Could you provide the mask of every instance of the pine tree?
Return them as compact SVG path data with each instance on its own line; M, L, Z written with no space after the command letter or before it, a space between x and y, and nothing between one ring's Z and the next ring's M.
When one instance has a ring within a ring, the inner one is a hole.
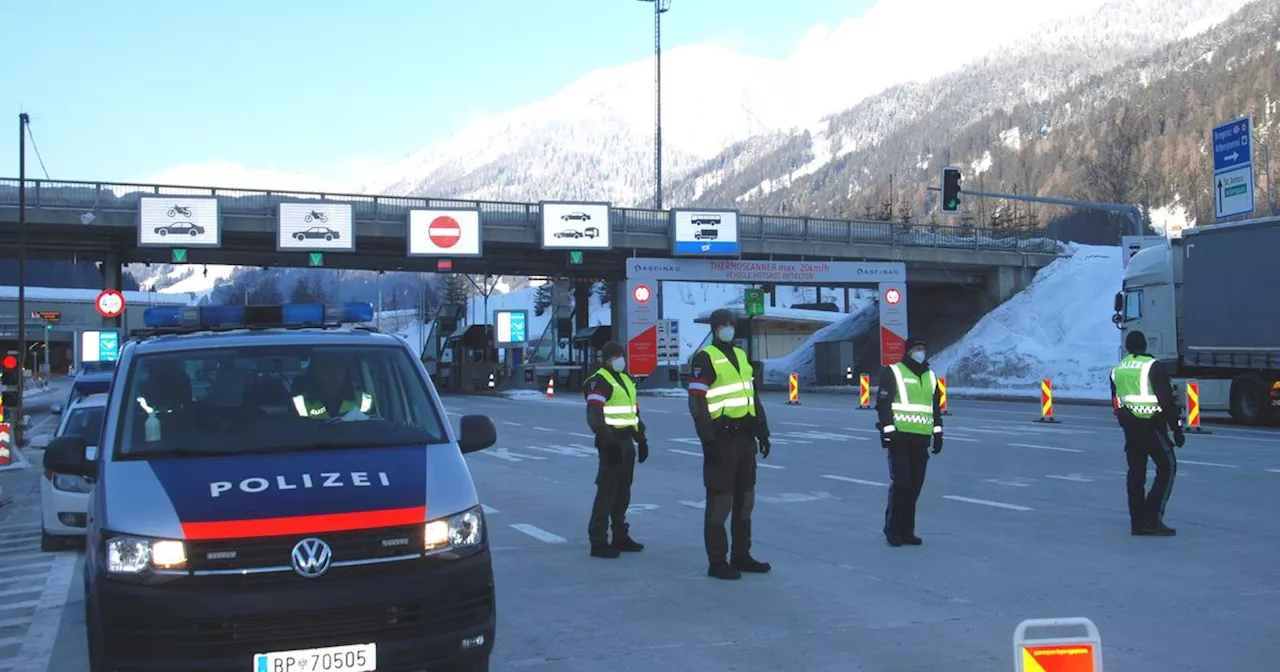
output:
M542 316L551 305L553 298L553 282L549 281L535 288L534 309L536 316Z
M469 298L472 294L473 290L467 278L460 274L449 274L445 276L442 304L446 306L456 306L465 309Z

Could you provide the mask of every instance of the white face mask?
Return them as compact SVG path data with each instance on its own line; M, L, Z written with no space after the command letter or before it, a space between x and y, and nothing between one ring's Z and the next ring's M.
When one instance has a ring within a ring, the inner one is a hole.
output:
M616 372L623 372L625 369L625 358L620 357L612 360L610 363L611 368Z
M731 342L735 335L735 328L732 326L725 326L717 330L717 338L723 342Z
M922 350L916 350L909 353L911 359L918 363L923 363L926 358L926 352Z

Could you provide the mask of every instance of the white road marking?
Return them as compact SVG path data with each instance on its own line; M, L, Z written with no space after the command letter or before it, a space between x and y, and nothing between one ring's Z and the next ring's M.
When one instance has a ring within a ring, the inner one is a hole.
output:
M841 481L872 486L887 487L888 484L882 482L858 479L844 476L828 474L825 474L821 476L828 479Z
M1077 453L1082 453L1083 451L1079 449L1068 448L1020 443L1008 443L1007 445L1011 446L1029 448L1053 451Z
M978 442L979 439L957 436L952 435L944 433L944 442L956 441L967 442Z
M504 421L504 424L509 426L520 427L523 425L520 423L508 421Z
M627 513L635 513L654 510L660 507L659 505L651 504L630 504L627 509Z
M1029 507L994 501L949 495L944 495L943 498L951 500L1013 510L1020 511L1028 511L1033 510Z
M549 432L556 431L554 429L538 426L534 426L533 429L536 430L540 431Z
M1094 479L1087 478L1077 475L1070 475L1066 476L1056 475L1046 475L1045 477L1047 478L1065 481L1078 482L1093 482Z
M688 451L680 449L667 449L671 452L700 458L703 457L703 454L698 452Z
M879 432L878 430L861 428L846 427L842 428L848 431L861 432L867 433L878 434Z
M47 575L35 614L31 618L31 624L11 668L17 670L43 670L48 667L78 558L77 553L63 552L56 555Z
M1229 468L1238 468L1238 465L1210 462L1187 460L1182 460L1178 460L1179 464L1187 464L1203 466L1209 466Z
M1280 469L1266 469L1266 471L1273 473L1280 473Z
M814 428L820 427L820 425L810 423L806 423L790 421L782 421L780 424L796 426Z
M1033 481L1032 479L1017 478L1019 479L984 479L985 482L1012 487L1029 487Z
M534 446L527 446L532 450L537 450L550 453L572 457L598 457L598 451L592 448L578 444L571 444L569 445L551 445L546 447Z
M786 469L786 467L779 465L771 464L761 461L757 461L757 466L762 468L775 469Z
M487 505L482 504L482 509L485 514L495 514L500 511Z
M568 432L569 435L576 436L582 438L594 439L596 437L592 434L577 432Z
M545 460L545 457L511 452L507 449L494 447L483 451L478 452L482 455L488 455L495 458L513 462L517 462L525 460Z
M672 412L668 410L656 409L649 409L645 409L640 412L643 414L657 413L658 414L668 414Z
M700 509L705 508L706 501L705 499L694 502L689 500L679 500L678 503L693 508L698 508Z
M566 539L530 524L516 523L509 526L527 535L546 543L567 543Z

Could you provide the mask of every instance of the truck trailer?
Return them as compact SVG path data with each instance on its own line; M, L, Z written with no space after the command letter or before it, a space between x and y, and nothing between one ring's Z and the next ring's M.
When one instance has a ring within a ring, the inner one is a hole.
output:
M1167 364L1185 407L1185 384L1189 379L1198 382L1200 412L1228 412L1236 422L1253 425L1267 424L1280 420L1280 262L1280 217L1270 217L1185 229L1181 238L1174 238L1161 245L1143 248L1131 257L1124 273L1122 290L1115 295L1115 322L1124 336L1136 329L1146 334L1150 354Z

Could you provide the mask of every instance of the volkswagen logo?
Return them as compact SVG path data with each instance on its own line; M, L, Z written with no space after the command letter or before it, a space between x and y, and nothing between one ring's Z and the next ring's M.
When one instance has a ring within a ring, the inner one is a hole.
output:
M301 576L305 578L316 578L326 573L330 566L332 555L330 546L325 542L317 538L306 538L297 543L294 547L291 554L291 564L294 570Z

